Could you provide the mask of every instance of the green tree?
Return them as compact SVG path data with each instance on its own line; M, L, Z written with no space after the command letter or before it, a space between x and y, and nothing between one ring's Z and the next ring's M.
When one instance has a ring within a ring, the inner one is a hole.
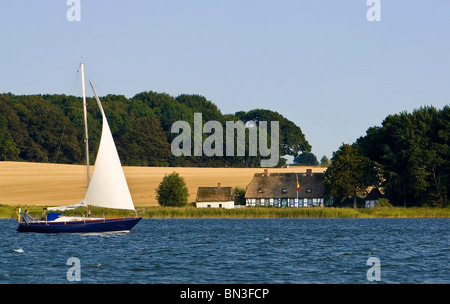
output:
M217 121L224 122L224 118L222 114L218 108L213 102L209 101L204 97L200 95L191 95L183 94L175 98L176 101L190 108L195 113L202 113L203 120L208 121L216 120Z
M311 148L300 128L277 112L258 109L247 112L241 111L234 114L223 115L214 103L199 95L181 95L175 98L167 94L149 91L140 93L129 99L122 95L108 95L100 97L123 165L222 167L260 167L262 155L249 156L249 141L246 139L246 155L222 156L192 156L174 157L170 152L171 141L179 134L171 133L171 127L175 121L186 120L191 127L191 140L194 140L193 115L196 111L202 113L203 122L214 120L219 121L225 130L225 122L241 120L245 123L249 121L269 121L267 132L271 134L271 121L279 121L279 156L288 155L296 156L302 152L309 152ZM24 95L18 96L9 93L0 95L0 131L0 159L44 162L73 163L85 164L84 137L84 115L81 97L61 95ZM94 98L87 97L87 117L89 133L89 153L91 164L94 163L100 140L102 127L102 117ZM278 166L284 166L285 158L279 158ZM203 141L210 135L202 133ZM271 139L269 135L267 147L271 146ZM226 145L226 131L222 142Z
M356 143L365 155L374 161L382 176L383 181L382 186L387 197L394 203L405 206L428 204L442 207L447 205L450 180L450 148L449 144L450 134L450 107L446 106L442 110L438 110L433 107L425 107L415 110L411 113L404 112L386 117L381 126L369 128L365 136L358 139Z
M170 174L166 174L162 181L156 190L156 196L158 203L162 206L173 206L177 207L186 205L189 196L188 189L184 180L176 171Z
M298 156L294 158L294 163L302 165L316 166L320 164L319 163L316 156L311 152L307 153L308 152L305 152L298 155Z
M361 194L367 194L367 188L377 183L377 174L372 161L361 153L360 149L356 145L342 144L340 148L333 155L330 166L326 169L324 176L325 196L328 198L332 196L335 200L339 198L342 202L347 197L353 197L353 205L356 209L357 196Z
M1 116L0 117L0 161L7 160L13 160L17 159L18 156L20 151L19 150L15 145L15 144L12 138L7 129L7 120Z
M239 187L235 187L234 190L234 201L236 205L245 205L245 194L246 190L243 188Z
M330 164L330 160L324 155L321 160L320 163L320 165L324 167L328 167Z
M307 140L300 127L299 127L289 120L277 112L269 110L260 109L256 109L248 112L236 112L235 115L237 118L245 123L249 121L259 122L260 121L268 121L268 131L270 135L270 121L278 121L280 130L279 138L280 142L280 155L289 155L296 156L302 152L311 152L311 146Z

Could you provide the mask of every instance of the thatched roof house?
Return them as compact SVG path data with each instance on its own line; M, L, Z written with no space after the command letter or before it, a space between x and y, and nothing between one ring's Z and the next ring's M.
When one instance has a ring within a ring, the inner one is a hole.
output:
M323 206L324 202L323 197L323 193L324 189L323 184L324 177L323 173L312 173L312 169L308 169L306 173L273 173L269 174L267 169L262 173L255 174L247 189L245 196L247 206L266 206L289 207ZM296 186L299 185L298 192Z
M220 183L218 183L217 187L199 187L197 193L196 204L197 208L207 207L220 208L234 208L234 192L232 187L222 187Z
M375 187L375 188L372 189L366 197L365 200L365 206L366 208L375 207L377 204L379 199L382 198L382 194L379 189Z

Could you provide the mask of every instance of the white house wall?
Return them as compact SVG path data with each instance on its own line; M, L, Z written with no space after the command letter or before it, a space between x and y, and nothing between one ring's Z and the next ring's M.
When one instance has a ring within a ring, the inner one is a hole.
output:
M263 199L265 198L258 199L254 198L247 198L246 201L246 206L251 207L261 206L276 207L310 207L319 206L323 207L324 203L323 198L288 198L284 199L270 198Z
M234 207L234 201L229 201L225 202L197 202L196 205L197 208L218 208L233 209Z

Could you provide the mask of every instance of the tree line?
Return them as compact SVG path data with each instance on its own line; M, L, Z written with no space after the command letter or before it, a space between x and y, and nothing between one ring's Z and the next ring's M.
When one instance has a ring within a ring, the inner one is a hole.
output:
M393 205L408 206L435 206L444 207L449 205L450 177L450 106L446 105L441 110L431 106L418 108L411 113L405 112L387 116L380 126L372 127L367 130L365 135L360 137L352 144L342 144L337 151L332 154L331 163L325 173L325 190L328 197L333 196L335 201L339 202L352 197L355 203L358 195L364 195L370 187L379 187L385 196Z
M240 111L234 114L222 114L220 110L214 103L199 95L182 95L174 97L167 94L149 91L137 94L131 98L120 95L107 95L101 99L123 165L144 166L186 166L209 167L260 167L260 156L249 156L247 144L246 156L173 156L171 152L171 143L178 134L171 133L171 127L174 122L181 120L193 125L194 113L202 113L203 122L218 121L225 127L225 121L255 122L257 128L259 121L278 121L280 130L279 139L279 147L280 155L291 155L295 157L301 153L311 151L311 147L301 129L291 121L280 114L271 110L257 109L246 112ZM0 160L43 162L74 164L85 164L84 145L84 117L81 97L62 95L15 95L9 93L0 95ZM99 143L102 119L94 98L87 98L90 160L93 162ZM284 165L286 160L281 157L278 166ZM209 134L203 134L203 141Z

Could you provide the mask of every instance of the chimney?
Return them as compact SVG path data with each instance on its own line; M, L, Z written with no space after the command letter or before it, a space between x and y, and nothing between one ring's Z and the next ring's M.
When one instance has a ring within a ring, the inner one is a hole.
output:
M221 183L218 183L217 186L217 190L220 190L221 188Z
M306 171L306 175L309 176L313 175L312 174L312 169L307 169Z
M264 176L268 176L268 169L264 169Z

